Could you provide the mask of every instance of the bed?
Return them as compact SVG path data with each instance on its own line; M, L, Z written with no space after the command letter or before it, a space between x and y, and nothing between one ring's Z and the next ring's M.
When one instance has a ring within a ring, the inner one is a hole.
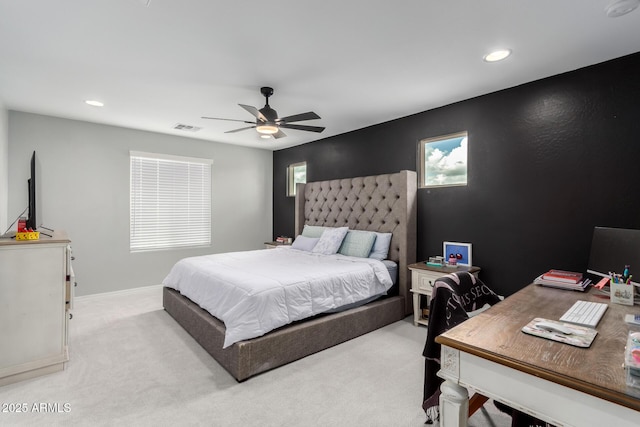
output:
M295 321L258 337L225 344L226 329L225 324L178 291L169 287L163 288L163 305L166 311L219 363L239 381L243 381L253 376L341 343L399 320L412 313L412 299L410 293L410 277L407 266L415 261L416 245L416 174L412 171L401 171L400 173L298 184L295 205L295 236L302 234L303 226L347 227L351 230L361 230L392 233L388 259L397 263L397 280L387 296L348 310L329 314L323 313L304 320ZM286 249L265 249L261 251L277 251Z

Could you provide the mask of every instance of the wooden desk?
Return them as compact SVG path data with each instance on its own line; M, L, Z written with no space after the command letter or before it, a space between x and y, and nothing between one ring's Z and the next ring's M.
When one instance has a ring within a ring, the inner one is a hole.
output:
M584 293L547 288L536 285L529 286L480 314L466 321L436 338L442 346L440 376L446 381L441 385L440 412L442 426L467 426L468 388L558 426L640 426L640 390L626 387L623 363L628 327L623 318L626 313L640 314L640 307L611 304L607 297L598 296L593 289ZM590 348L584 349L525 334L520 329L535 317L557 320L578 299L608 303L609 307L597 327L598 334Z

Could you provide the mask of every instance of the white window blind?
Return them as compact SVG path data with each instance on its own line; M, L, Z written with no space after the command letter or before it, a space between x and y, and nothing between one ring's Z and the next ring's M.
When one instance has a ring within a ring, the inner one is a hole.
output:
M212 160L181 157L131 151L130 159L130 250L134 252L184 247L207 246L211 244L211 170Z

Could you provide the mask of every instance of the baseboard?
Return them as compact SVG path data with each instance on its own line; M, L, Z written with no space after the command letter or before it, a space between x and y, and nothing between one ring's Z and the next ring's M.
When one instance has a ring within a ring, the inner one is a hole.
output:
M141 287L127 289L102 293L93 294L80 296L75 296L74 299L75 301L90 300L96 298L100 298L109 296L113 296L127 294L146 292L157 289L159 293L164 285L160 284L158 285L153 285Z

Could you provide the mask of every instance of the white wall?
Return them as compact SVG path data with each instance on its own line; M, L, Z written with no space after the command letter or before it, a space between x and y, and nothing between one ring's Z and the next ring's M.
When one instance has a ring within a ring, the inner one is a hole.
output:
M8 202L8 113L1 101L0 104L0 234L4 233L9 225L8 212L7 206Z
M77 296L159 284L176 261L184 257L212 253L263 248L263 242L272 240L272 153L268 151L161 134L19 112L8 111L9 179L9 216L17 216L28 203L27 182L31 152L36 151L37 163L38 221L46 227L66 230L72 242L75 257L74 268L78 281ZM129 150L161 153L213 159L212 180L212 248L188 249L135 253L129 251Z

